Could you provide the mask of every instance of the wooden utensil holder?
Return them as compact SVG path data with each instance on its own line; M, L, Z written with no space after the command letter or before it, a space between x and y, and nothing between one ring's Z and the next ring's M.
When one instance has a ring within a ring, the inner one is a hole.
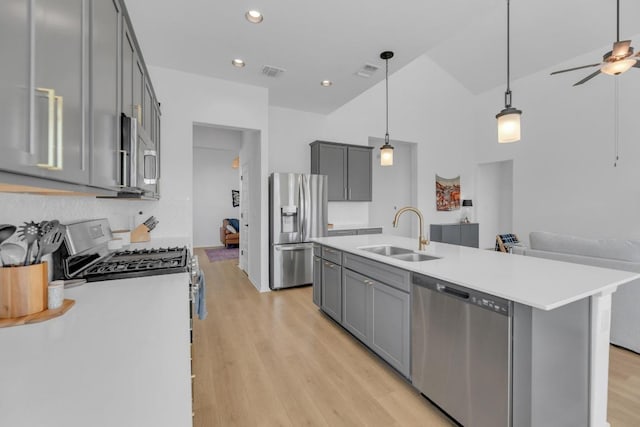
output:
M47 309L48 299L48 269L46 261L41 263L27 266L12 266L0 268L0 319L7 318L14 318L28 315L40 312Z

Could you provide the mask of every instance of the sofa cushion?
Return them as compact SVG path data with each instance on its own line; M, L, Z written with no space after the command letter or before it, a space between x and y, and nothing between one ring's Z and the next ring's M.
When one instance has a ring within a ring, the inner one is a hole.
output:
M239 220L235 218L229 218L227 219L229 223L236 231L236 232L240 229L239 224Z
M230 233L237 233L237 231L231 224L227 224L226 226L226 230Z
M549 232L531 232L529 237L531 249L553 252L578 255L597 258L606 258L632 262L640 262L640 241L636 240L608 239L592 239Z

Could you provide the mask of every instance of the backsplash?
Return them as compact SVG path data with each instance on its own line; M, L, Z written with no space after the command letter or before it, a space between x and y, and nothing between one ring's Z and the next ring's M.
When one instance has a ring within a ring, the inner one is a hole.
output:
M138 225L151 215L157 215L157 202L151 201L141 201L98 199L93 197L75 196L49 196L7 193L0 193L0 203L3 207L0 213L0 223L19 225L26 221L37 221L57 219L62 223L67 223L85 219L100 218L108 218L112 229L128 229L133 225Z
M360 224L364 225L368 225L369 221L369 202L328 202L328 222L335 225L356 225Z

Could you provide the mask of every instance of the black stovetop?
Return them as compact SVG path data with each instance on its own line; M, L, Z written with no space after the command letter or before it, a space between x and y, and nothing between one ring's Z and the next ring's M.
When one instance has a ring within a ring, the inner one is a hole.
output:
M116 252L103 261L100 261L84 271L83 276L88 281L99 281L178 273L188 271L188 266L189 252L187 247L175 247L171 248L159 248Z

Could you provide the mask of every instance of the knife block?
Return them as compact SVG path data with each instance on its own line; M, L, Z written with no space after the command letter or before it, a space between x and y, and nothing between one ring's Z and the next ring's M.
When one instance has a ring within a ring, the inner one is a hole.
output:
M146 242L150 241L149 228L143 224L141 224L131 231L130 240L133 243L142 242Z
M41 312L47 309L48 301L48 269L46 261L41 263L25 266L10 266L0 268L0 319L7 318L15 318Z

